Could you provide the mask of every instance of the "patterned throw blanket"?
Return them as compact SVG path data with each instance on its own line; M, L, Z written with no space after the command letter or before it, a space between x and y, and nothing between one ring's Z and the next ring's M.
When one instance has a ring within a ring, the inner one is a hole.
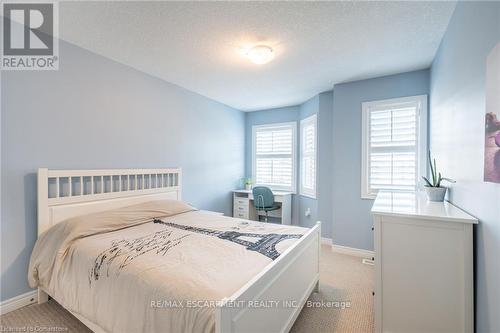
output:
M288 239L299 239L303 234L281 234L273 233L267 234L251 233L235 231L223 231L183 225L170 222L165 222L160 219L154 219L154 223L163 225L169 228L141 237L129 239L114 240L111 246L104 251L95 259L94 264L90 271L89 284L99 279L103 266L107 267L106 273L109 277L109 268L113 262L119 261L118 271L120 271L133 261L143 255L151 253L158 255L165 256L170 249L181 244L182 240L191 234L187 234L177 237L173 237L171 228L175 228L187 231L191 233L196 233L215 237L244 246L247 250L257 252L273 260L279 257L280 253L276 250L276 245L282 241Z

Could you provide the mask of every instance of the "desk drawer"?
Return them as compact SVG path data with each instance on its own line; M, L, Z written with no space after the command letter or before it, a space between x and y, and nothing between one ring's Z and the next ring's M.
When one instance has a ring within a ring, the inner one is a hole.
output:
M235 198L234 200L234 204L235 208L237 206L244 206L248 207L249 201L247 198Z
M243 212L234 210L233 215L233 217L237 218L248 219L249 219L249 216L248 211Z
M242 212L248 213L249 207L248 208L248 203L245 205L241 205L235 204L234 206L234 210L235 212L239 212L244 213Z

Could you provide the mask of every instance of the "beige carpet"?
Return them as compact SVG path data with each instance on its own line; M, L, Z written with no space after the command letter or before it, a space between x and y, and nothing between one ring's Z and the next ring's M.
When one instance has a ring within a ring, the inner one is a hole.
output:
M310 300L318 303L332 301L334 306L336 302L349 302L350 306L343 309L339 307L323 307L319 308L305 307L292 328L291 332L296 333L323 332L362 333L373 332L374 328L373 299L373 266L362 264L360 258L345 255L332 252L329 246L323 245L320 269L320 293L311 295Z
M324 245L322 249L321 268L321 292L310 297L310 307L305 306L290 332L296 333L331 332L353 332L358 333L373 332L373 267L362 264L361 259L332 252L329 246ZM53 330L48 332L91 332L68 312L52 300L47 303L40 305L31 305L4 315L0 317L0 332L16 332L15 328L29 327L47 332L49 328Z

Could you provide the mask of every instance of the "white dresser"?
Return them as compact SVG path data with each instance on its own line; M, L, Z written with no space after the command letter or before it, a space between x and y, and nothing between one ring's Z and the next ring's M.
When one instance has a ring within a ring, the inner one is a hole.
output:
M375 315L375 332L474 332L473 270L473 225L479 221L448 202L441 203L428 202L424 193L379 192L372 209L374 222L375 270L375 293L374 297Z

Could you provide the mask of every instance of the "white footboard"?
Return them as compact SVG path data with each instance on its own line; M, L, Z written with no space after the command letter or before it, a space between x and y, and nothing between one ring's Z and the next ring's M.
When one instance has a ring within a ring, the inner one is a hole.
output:
M320 221L316 226L309 231L295 244L287 250L262 272L229 298L223 300L222 305L216 309L216 333L271 332L288 332L296 319L307 299L313 290L319 291L319 262L321 243L321 234Z

